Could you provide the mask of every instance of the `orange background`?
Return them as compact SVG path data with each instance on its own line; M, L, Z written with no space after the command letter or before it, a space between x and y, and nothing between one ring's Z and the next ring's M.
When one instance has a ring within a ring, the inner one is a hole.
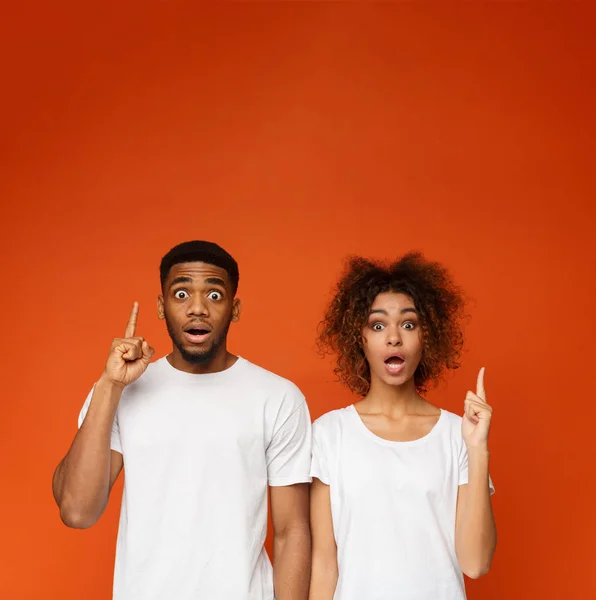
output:
M491 446L499 545L491 574L468 584L470 600L582 599L596 596L594 577L594 402L592 391L594 323L594 157L596 89L594 11L579 3L461 5L272 3L187 7L173 2L37 4L14 2L1 19L2 61L2 293L3 340L1 424L2 475L0 569L2 599L100 600L110 598L121 481L101 522L84 533L61 526L51 493L51 475L74 435L79 408L102 367L112 337L122 334L132 301L141 301L139 329L163 356L171 344L155 313L159 259L173 244L203 237L222 244L240 261L243 320L232 328L230 349L296 382L308 396L313 418L353 399L334 382L329 362L318 357L313 345L317 323L346 253L390 259L414 248L448 265L472 299L464 366L430 398L447 409L459 411L481 365L487 365L487 391L495 412Z

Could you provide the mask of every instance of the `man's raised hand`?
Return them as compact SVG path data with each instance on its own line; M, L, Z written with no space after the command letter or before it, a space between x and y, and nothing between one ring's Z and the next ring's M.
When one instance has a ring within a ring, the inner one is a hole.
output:
M143 337L135 336L139 310L139 304L135 301L126 326L124 338L117 338L113 340L103 375L115 385L123 387L133 382L140 377L151 361L154 351Z

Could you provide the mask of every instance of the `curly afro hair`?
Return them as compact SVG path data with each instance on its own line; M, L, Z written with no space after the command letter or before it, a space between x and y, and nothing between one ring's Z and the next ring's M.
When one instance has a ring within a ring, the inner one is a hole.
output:
M428 261L419 253L409 253L389 265L359 257L350 257L319 329L318 346L323 354L337 354L337 362L334 371L340 381L356 394L363 396L368 393L370 386L370 371L362 346L362 331L367 321L370 309L377 295L386 292L403 293L412 299L419 316L424 346L422 358L414 377L416 387L419 392L424 392L437 385L446 369L455 369L460 366L459 359L463 345L463 323L465 303L464 295L451 279L446 269L440 263Z

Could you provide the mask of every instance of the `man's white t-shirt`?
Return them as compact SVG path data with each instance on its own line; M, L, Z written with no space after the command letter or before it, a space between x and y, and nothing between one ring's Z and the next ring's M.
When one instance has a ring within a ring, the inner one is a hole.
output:
M313 425L313 455L311 475L329 486L334 533L337 546L339 574L334 600L465 600L464 580L456 557L454 539L458 486L468 483L468 465L467 452L461 431L462 418L443 409L436 425L425 437L409 442L393 442L378 437L366 427L355 408L351 406L324 414Z
M142 376L124 389L112 429L111 448L123 454L125 479L117 544L113 600L274 600L272 566L264 548L267 526L267 486L283 486L310 481L311 427L309 412L303 395L293 383L240 358L229 369L213 374L196 375L176 370L164 357L150 365ZM79 417L79 427L83 423L91 398L90 393Z

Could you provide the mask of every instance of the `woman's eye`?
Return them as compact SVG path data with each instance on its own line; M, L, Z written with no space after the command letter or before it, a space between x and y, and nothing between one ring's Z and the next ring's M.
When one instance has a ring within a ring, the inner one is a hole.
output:
M372 329L375 331L380 331L384 328L382 324L380 323L376 323L372 325Z
M219 292L217 291L213 291L211 292L210 292L208 297L212 300L216 301L222 299L223 295Z
M182 290L179 290L174 293L175 298L180 299L180 300L185 299L188 297L188 293L186 291Z
M410 330L415 328L415 324L411 322L408 322L403 325L403 326L405 329L409 329Z

